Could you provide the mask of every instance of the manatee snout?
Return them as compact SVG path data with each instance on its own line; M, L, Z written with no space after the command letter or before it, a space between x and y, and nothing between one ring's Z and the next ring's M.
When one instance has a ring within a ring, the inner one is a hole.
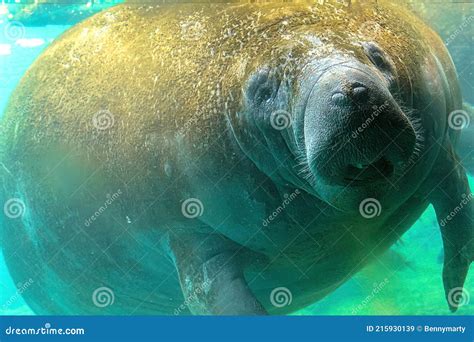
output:
M317 80L308 99L305 116L305 140L309 165L316 179L330 185L349 185L354 186L384 182L406 166L415 149L416 141L416 132L408 116L402 110L390 92L388 81L379 73L368 66L358 62L356 63L339 64L327 69Z

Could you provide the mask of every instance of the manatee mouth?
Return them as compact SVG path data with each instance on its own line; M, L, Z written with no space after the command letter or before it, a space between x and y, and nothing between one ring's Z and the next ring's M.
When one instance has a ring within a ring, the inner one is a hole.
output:
M394 170L394 166L389 160L384 157L382 157L372 163L368 164L351 164L346 167L344 178L343 178L345 182L350 183L355 183L355 185L359 185L371 182L384 180L392 176Z

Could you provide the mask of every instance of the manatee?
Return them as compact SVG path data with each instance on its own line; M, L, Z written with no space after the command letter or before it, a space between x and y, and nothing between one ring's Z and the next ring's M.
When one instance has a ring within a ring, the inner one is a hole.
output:
M450 310L455 311L461 303L459 295L473 257L472 197L464 169L454 149L462 130L450 124L451 113L462 109L462 99L453 62L439 37L426 25L400 6L381 1L374 6L306 3L118 5L75 26L45 50L26 73L11 98L2 123L1 150L2 198L6 215L2 216L2 247L9 270L16 284L32 279L22 295L37 314L172 314L251 315L291 313L325 297L394 244L431 204L436 212L444 245L443 283Z

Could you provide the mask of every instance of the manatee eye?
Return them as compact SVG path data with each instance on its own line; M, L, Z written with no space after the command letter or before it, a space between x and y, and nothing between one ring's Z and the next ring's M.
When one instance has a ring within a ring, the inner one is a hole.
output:
M272 94L272 88L266 84L265 85L261 85L261 86L257 88L255 95L255 100L258 104L259 103L266 101L271 98Z
M383 71L387 71L391 68L391 64L387 59L384 54L384 53L380 47L374 43L368 42L370 43L363 43L362 45L367 56L374 65Z
M247 84L247 87L245 92L247 99L256 105L259 105L266 102L273 97L274 97L278 90L280 83L279 79L274 72L268 67L263 67L260 69L251 76Z
M369 59L378 67L383 67L386 63L385 57L380 54L381 53L376 52L369 56Z
M361 43L365 53L371 62L384 74L387 79L391 82L396 78L396 70L393 61L384 52L378 45L372 42Z

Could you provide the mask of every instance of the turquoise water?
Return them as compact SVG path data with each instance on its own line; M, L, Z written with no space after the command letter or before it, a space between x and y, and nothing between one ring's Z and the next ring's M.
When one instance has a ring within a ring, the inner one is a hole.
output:
M0 113L3 113L9 97L15 86L30 65L41 52L48 45L63 32L70 27L55 25L54 26L34 27L28 27L24 32L23 41L17 42L17 40L7 39L6 35L0 35ZM22 315L27 314L33 314L32 312L17 293L16 287L9 275L0 250L0 314ZM4 32L6 23L5 22L0 25L0 32ZM6 303L10 303L7 308L3 307Z
M438 225L435 219L434 212L430 207L412 228L403 236L402 240L345 284L325 299L295 314L348 315L354 314L363 315L399 315L429 315L448 314L441 277L442 263L442 243ZM68 29L71 25L47 25L49 26L26 27L21 39L10 39L4 35L0 35L0 114L4 110L9 96L25 71L46 46L56 39L61 33ZM11 278L1 256L0 257L0 314L19 315L33 314L18 294L16 287ZM474 275L471 269L465 287L474 297ZM474 306L469 303L458 310L457 315L474 314ZM463 83L474 84L474 78L468 73L462 73ZM0 32L4 32L7 21L5 17L0 27ZM474 179L470 178L471 189L474 185ZM468 45L471 50L471 64L472 62L472 45ZM462 34L455 39L464 39ZM464 68L458 64L458 70ZM464 89L466 93L473 89Z

